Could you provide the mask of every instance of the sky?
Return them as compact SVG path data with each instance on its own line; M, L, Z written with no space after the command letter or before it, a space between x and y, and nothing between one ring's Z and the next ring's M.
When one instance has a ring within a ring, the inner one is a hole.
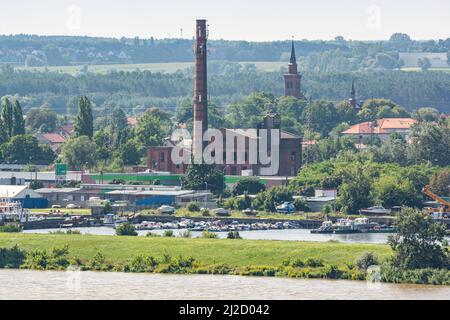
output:
M355 40L378 40L387 39L395 32L407 33L415 40L450 38L450 0L444 0L295 0L104 0L0 0L0 34L81 35L111 37L172 38L193 38L196 18L205 18L209 21L210 39L244 40L251 41L267 41L291 39L327 40L339 36Z

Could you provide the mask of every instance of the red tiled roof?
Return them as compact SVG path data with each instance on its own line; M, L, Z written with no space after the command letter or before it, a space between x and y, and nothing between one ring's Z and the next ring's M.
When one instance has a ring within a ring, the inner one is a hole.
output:
M409 118L388 118L384 119L378 119L375 126L372 122L366 122L355 125L344 131L343 134L386 134L396 130L409 130L411 126L417 123L417 121L413 119Z
M136 126L138 121L136 117L129 117L127 120L129 125L133 127Z
M47 140L51 143L57 144L66 142L65 141L65 138L59 134L55 133L46 133L42 134L42 137Z

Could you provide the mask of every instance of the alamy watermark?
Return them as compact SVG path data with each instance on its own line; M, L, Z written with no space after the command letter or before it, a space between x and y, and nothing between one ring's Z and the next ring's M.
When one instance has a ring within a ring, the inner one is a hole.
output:
M366 10L368 17L366 21L366 27L371 30L380 30L382 27L382 15L381 8L377 5L370 5Z
M67 16L66 25L67 29L72 30L77 30L81 29L82 12L80 7L77 5L71 5L67 7L66 12Z

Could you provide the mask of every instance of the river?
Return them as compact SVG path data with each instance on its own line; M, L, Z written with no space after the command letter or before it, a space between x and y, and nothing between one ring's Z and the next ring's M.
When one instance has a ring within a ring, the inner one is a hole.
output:
M136 300L183 300L187 299L206 300L218 299L223 300L251 300L255 299L280 300L326 300L330 299L351 300L367 299L372 300L416 300L420 299L431 300L447 300L450 296L450 287L388 284L371 284L361 281L304 280L300 279L245 277L233 276L185 275L133 274L125 273L32 271L22 270L0 270L0 300L15 299L48 299L55 300L62 299L75 300L86 299L91 300L102 299Z
M300 241L323 242L334 240L344 243L361 243L382 244L386 243L390 234L369 233L363 234L349 234L345 235L341 234L311 234L310 230L302 229L286 229L284 230L272 230L250 231L243 231L239 232L241 237L245 239L256 240L277 240ZM101 235L114 235L116 231L112 228L104 227L92 227L88 228L74 228L71 230L78 230L84 234ZM54 229L43 229L39 230L25 230L24 233L47 233L57 231ZM221 232L217 234L221 238L227 238L227 232ZM173 231L176 236L180 235L184 230L178 229ZM201 232L191 232L192 237L197 237L201 236ZM150 231L138 231L139 236L144 236ZM163 234L165 230L153 230L152 233Z

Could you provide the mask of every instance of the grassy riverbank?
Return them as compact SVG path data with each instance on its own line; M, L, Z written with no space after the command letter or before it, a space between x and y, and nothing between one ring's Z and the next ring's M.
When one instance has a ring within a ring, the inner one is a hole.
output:
M369 263L367 252L382 264L381 273L382 280L387 282L450 285L450 270L440 269L403 270L382 263L392 255L391 249L386 245L299 242L283 241L272 241L171 238L71 235L56 234L42 235L36 234L0 233L0 268L15 268L45 270L65 270L71 266L77 266L83 270L130 272L189 274L213 274L253 276L273 276L301 278L364 280L367 276L364 267L356 267Z
M294 258L305 260L310 258L323 260L324 264L330 264L342 267L352 263L365 252L370 251L382 258L388 257L391 253L390 247L383 245L361 244L326 243L279 241L231 240L209 239L159 238L106 236L75 235L0 234L0 248L10 247L17 245L22 249L28 251L36 249L45 250L50 250L55 247L61 247L68 245L70 249L70 256L86 260L92 259L100 251L109 262L122 264L127 262L137 255L144 255L158 257L167 254L174 256L192 257L205 265L218 264L228 264L234 266L244 266L265 265L274 266L281 265L284 260Z

